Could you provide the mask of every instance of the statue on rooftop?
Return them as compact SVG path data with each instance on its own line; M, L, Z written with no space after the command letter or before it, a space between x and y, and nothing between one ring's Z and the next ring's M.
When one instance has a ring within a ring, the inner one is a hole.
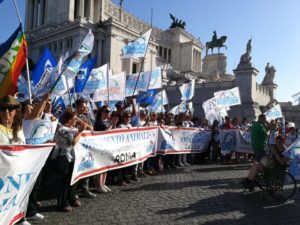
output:
M276 69L275 68L273 65L271 67L269 62L268 62L265 68L265 76L262 83L263 85L266 84L273 84L275 76Z
M208 42L206 42L206 56L208 52L208 49L211 49L211 53L213 54L213 48L218 48L218 53L220 52L220 48L223 47L225 47L227 50L227 46L224 44L227 38L227 36L221 36L218 40L216 31L213 31L212 41Z
M246 52L242 55L240 59L239 66L247 67L251 67L252 66L251 61L252 57L251 56L252 47L251 42L252 44L252 38L250 38L247 43L246 48Z
M179 27L180 28L185 29L186 24L185 21L181 20L177 20L179 19L177 18L170 13L169 14L172 21L172 23L170 27L171 28Z

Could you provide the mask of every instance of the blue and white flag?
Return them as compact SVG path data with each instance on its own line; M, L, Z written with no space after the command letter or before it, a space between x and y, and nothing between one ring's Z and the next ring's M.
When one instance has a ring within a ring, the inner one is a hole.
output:
M226 107L218 106L217 104L217 100L214 96L213 98L209 99L201 104L205 113L205 117L209 122L209 124L212 124L214 120L218 120L220 122L223 120L221 119L228 115Z
M92 70L86 83L83 90L83 94L86 94L84 95L95 93L95 91L105 91L106 93L108 86L108 64L106 64L98 68Z
M153 102L155 95L159 92L155 89L150 89L146 92L140 93L137 98L137 102L141 104L151 104Z
M22 75L21 74L18 78L17 84L18 90L19 91L15 94L15 98L16 97L18 102L22 102L28 99L29 99L29 92L28 83ZM31 86L32 88L32 85Z
M52 112L54 116L59 117L59 115L65 111L66 109L66 105L62 97L61 96L56 99L55 100L52 107Z
M169 104L167 95L166 90L162 90L160 93L162 98L162 104L164 105L168 105Z
M94 102L105 101L107 101L109 98L109 101L115 101L115 100L119 101L123 101L125 98L125 72L122 72L118 74L112 75L111 71L109 71L109 81L108 90L107 92L107 88L103 89L99 89L95 91L94 96L93 95Z
M139 77L139 73L128 75L126 82L126 92L125 90L126 97L128 97L139 94L138 93L138 91L141 91L146 92L148 89L151 73L150 70L149 72L141 72ZM133 93L134 91L135 89L135 93Z
M149 41L151 34L152 29L151 29L145 33L140 37L139 37L133 41L132 41L127 44L122 48L123 58L130 58L134 57L136 58L140 57L144 57L145 53L146 53Z
M86 61L81 66L77 75L76 74L75 83L75 88L71 90L73 91L71 92L80 93L83 91L83 90L89 77L93 67L95 65L96 61L96 57L93 58Z
M187 112L187 103L185 100L183 101L178 105L172 108L169 112L174 113L172 114L176 115L180 113L184 113Z
M151 73L149 85L148 89L157 89L162 88L162 71L161 67L157 67L157 68L151 71Z
M81 43L78 49L78 52L84 57L91 53L93 49L94 40L94 36L90 28L89 31Z
M43 87L45 80L48 80L49 72L51 72L53 68L58 64L48 48L45 48L43 53L35 67L33 71L32 72L32 79L34 86L39 87Z
M278 104L276 105L272 108L263 114L265 115L267 120L269 121L274 119L281 118L283 117L280 105Z
M163 103L167 100L164 100L163 96L164 97L162 92L160 92L156 94L153 101L147 108L147 109L149 113L154 112L158 112L156 113L163 112L164 114L165 110L164 105Z
M59 79L62 69L63 61L63 57L60 57L60 58L56 66L50 71L51 70L46 70L45 74L46 74L34 88L34 92L37 97L44 95L46 93L50 92L53 88L57 80L58 79Z
M300 92L297 93L291 96L293 99L293 105L299 105L300 103Z
M191 100L193 98L194 94L195 81L194 79L192 80L188 83L184 83L183 85L179 87L179 89L182 95L181 100L186 100L184 101Z

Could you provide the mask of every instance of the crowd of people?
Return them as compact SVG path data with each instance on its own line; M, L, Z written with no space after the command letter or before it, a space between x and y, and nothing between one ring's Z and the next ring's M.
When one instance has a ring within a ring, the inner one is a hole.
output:
M163 170L189 166L193 164L206 162L230 164L237 163L241 160L254 161L248 176L243 183L244 187L251 188L251 182L262 166L267 166L262 163L262 159L268 155L267 148L272 152L272 156L282 165L287 163L281 154L285 148L284 142L289 145L297 139L298 133L293 123L288 123L284 131L279 121L274 120L267 122L263 114L259 116L258 121L252 123L244 117L241 121L238 117L232 119L227 115L222 122L215 120L210 126L206 119L202 119L192 116L191 112L180 113L176 116L170 112L164 113L148 112L144 109L138 110L133 99L126 104L119 102L115 105L116 109L114 112L107 104L94 111L89 111L88 101L82 98L76 100L74 105L66 110L57 119L52 113L52 104L49 93L40 100L31 104L27 102L20 105L13 96L8 95L0 99L0 144L26 144L22 126L23 120L36 120L40 119L52 121L59 121L55 136L52 141L56 143L44 167L38 178L30 195L26 218L31 219L44 219L43 215L36 211L41 205L37 198L41 183L49 183L53 176L60 178L55 184L57 188L57 204L60 211L71 212L74 207L81 207L80 197L93 198L98 194L104 194L113 191L107 185L107 178L119 185L124 186L143 178L157 174ZM144 162L136 165L99 174L92 177L82 179L74 185L70 186L75 157L74 146L79 140L81 132L86 130L105 131L116 129L129 129L144 126L164 126L193 127L205 130L211 129L211 140L206 152L198 154L159 155L149 158ZM242 154L238 153L223 155L221 151L220 142L218 136L221 129L233 129L235 128L251 132L254 154ZM22 224L29 225L29 221L23 218ZM52 166L52 170L44 171L44 170ZM96 186L91 189L90 184ZM48 182L44 182L46 178Z

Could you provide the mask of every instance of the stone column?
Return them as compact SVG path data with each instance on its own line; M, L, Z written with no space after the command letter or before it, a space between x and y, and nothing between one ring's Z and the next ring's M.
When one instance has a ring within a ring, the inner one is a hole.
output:
M34 4L33 15L33 28L37 26L38 24L38 0L34 0Z
M100 0L94 0L94 21L97 22L100 20L100 15L101 7Z
M39 25L43 25L44 23L45 13L45 9L44 11L45 7L45 0L40 0L39 16Z
M79 4L76 5L77 9L78 16L77 14L76 17L84 17L84 4L85 6L84 2L85 4L84 0L79 0Z
M94 21L94 0L88 0L88 12L87 19L92 22Z
M98 67L102 65L103 57L103 52L102 47L103 49L102 43L102 39L98 39L97 42L97 48L96 52L97 60L96 64Z
M27 0L26 5L26 30L30 30L32 28L33 12L33 0Z
M75 13L75 6L76 8L75 4L75 0L69 0L69 14L68 18L70 21L74 21Z

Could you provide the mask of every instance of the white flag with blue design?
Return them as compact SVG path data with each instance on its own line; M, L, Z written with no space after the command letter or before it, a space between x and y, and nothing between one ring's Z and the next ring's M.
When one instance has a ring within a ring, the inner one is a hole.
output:
M291 96L293 99L293 105L299 105L300 103L300 92L297 93Z
M133 58L144 57L145 54L147 50L148 44L151 34L152 29L151 29L145 33L140 37L139 37L133 41L132 41L128 43L122 48L122 52L123 54L122 58Z
M86 83L83 90L83 94L85 95L94 93L96 91L100 91L98 92L104 91L105 93L108 87L108 64L106 64L98 68L92 70Z
M192 80L188 83L184 83L183 85L179 87L179 89L182 95L181 100L186 100L184 101L191 100L193 98L194 94L195 81L194 79Z
M140 75L138 73L134 74L128 75L126 82L126 89L125 94L126 92L126 97L131 97L129 96L137 95L139 90L140 91L147 92L149 84L151 74L150 70L149 72L141 72ZM133 93L134 92L136 93Z
M263 114L265 115L267 120L269 121L274 119L281 118L283 117L280 105L278 104L276 105L272 108Z
M229 106L240 105L241 103L239 91L239 89L240 88L236 87L228 90L219 91L214 93L214 97L216 98L217 105L220 106Z
M157 89L162 88L162 71L161 67L157 67L157 68L149 72L151 73L149 85L148 89Z

